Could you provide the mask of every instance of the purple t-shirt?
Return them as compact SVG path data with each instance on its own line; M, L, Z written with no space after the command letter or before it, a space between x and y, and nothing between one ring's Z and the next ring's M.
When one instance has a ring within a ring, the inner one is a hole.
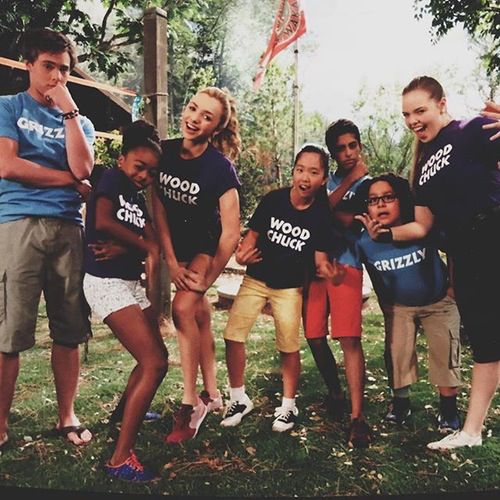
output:
M156 186L159 197L165 207L172 239L175 247L177 239L184 239L188 236L195 241L198 234L201 240L205 241L205 233L220 234L219 198L227 191L232 188L239 188L241 184L233 164L228 158L213 146L209 144L207 148L199 157L187 160L180 157L181 138L162 141L163 153L159 168Z
M144 254L138 249L130 248L128 252L113 259L102 261L96 261L92 251L88 248L88 244L112 239L109 234L96 230L95 223L96 200L102 196L108 198L113 204L114 219L128 229L139 235L143 236L145 224L150 220L147 210L144 196L119 168L111 168L103 172L87 203L85 227L85 244L84 271L95 276L105 278L120 278L126 280L136 280L140 278L143 268Z
M489 139L493 134L491 130L481 128L483 124L493 121L480 116L467 121L451 121L431 142L421 144L421 153L414 185L417 205L429 207L435 216L437 224L447 232L456 233L463 225L467 225L475 215L495 205L500 205L500 171L497 166L500 156L500 140L490 141Z

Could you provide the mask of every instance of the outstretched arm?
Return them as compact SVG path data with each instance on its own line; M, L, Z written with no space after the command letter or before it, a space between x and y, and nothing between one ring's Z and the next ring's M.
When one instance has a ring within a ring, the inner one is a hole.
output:
M388 229L375 219L373 219L366 213L360 215L356 215L355 218L363 223L372 239L382 241L392 233L392 240L397 241L408 241L420 239L426 236L432 227L434 219L433 215L429 208L422 206L415 206L415 221Z

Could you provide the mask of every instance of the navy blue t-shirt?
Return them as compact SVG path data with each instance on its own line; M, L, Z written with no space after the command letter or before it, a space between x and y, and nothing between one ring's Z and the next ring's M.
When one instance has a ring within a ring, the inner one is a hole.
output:
M206 233L217 234L217 240L220 235L221 228L219 208L219 198L227 191L232 188L238 189L241 185L233 164L228 158L213 146L209 144L207 148L199 157L187 160L180 157L181 138L162 141L162 149L163 153L159 168L156 186L159 197L165 207L174 248L178 239L184 239L189 235L189 240L196 240L196 234L204 242Z
M500 204L500 171L497 167L497 163L500 159L500 141L490 141L492 130L482 129L482 125L493 121L483 117L476 117L467 121L451 121L430 143L421 143L421 153L414 185L417 205L429 207L436 218L437 224L447 232L455 232L472 221L475 215L492 206Z
M379 301L384 304L399 304L409 306L421 306L435 303L445 297L448 284L448 275L446 266L439 255L433 233L426 238L410 242L401 242L383 243L372 240L367 231L360 234L356 244L356 249L369 274Z
M307 270L314 272L314 250L327 251L332 247L331 235L327 230L330 218L330 213L326 201L315 200L312 205L303 210L295 209L290 200L291 187L274 190L268 193L262 198L249 222L249 228L258 233L257 247L261 250L262 261L257 263L248 265L246 272L249 276L264 282L271 288L280 289L301 287L304 283Z
M144 254L138 249L130 248L128 252L113 259L102 261L96 261L92 252L88 247L88 244L113 239L109 234L96 230L95 223L96 200L102 196L108 198L113 204L113 213L117 222L140 236L144 235L144 229L146 222L150 221L144 196L119 168L111 168L103 172L96 187L92 191L86 207L84 271L94 276L106 278L120 278L126 280L136 280L140 278L143 268Z

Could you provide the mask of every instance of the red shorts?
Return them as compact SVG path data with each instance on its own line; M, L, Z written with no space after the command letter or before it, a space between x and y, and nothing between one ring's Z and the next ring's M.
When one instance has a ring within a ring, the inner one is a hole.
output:
M328 314L330 314L331 324L331 338L348 337L361 337L362 327L362 290L363 270L346 265L346 274L343 283L335 287L330 280L318 280L312 281L309 287L307 297L304 302L303 317L305 336L308 339L325 337L328 333Z

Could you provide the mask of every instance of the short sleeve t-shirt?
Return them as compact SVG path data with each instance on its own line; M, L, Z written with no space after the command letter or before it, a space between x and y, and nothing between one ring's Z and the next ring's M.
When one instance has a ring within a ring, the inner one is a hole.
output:
M331 246L331 234L324 229L328 227L330 216L327 203L316 200L312 205L303 210L295 209L290 200L291 187L270 191L262 198L249 222L249 228L258 233L257 247L261 250L262 261L254 264L248 264L246 273L250 276L264 282L271 288L280 289L301 287L304 283L306 271L314 269L314 251L327 251Z
M18 143L18 153L19 157L45 167L63 171L69 171L66 148L65 127L59 109L42 106L26 91L15 95L0 97L0 136L14 140ZM81 224L82 220L80 211L82 203L79 193L75 189L67 187L39 188L18 182L0 178L0 223L16 220L31 216L63 218ZM95 133L92 123L84 115L78 117L88 143L93 145Z
M87 203L85 230L85 247L84 268L85 272L98 277L107 278L120 278L126 280L136 280L140 278L143 268L144 255L138 249L130 248L128 252L113 259L102 261L96 261L92 251L88 248L88 244L111 239L110 235L96 229L96 204L99 197L105 197L113 203L113 213L115 220L128 229L141 236L144 234L145 225L150 219L148 214L144 196L118 168L110 168L103 172Z
M411 242L401 242L383 243L372 240L367 231L360 234L356 243L356 249L365 265L370 277L379 301L384 304L397 304L409 306L421 306L435 303L445 296L448 285L448 278L447 269L437 250L433 234L426 238Z
M362 264L357 254L354 250L354 244L362 228L361 224L355 220L350 228L346 228L332 220L330 226L333 233L334 246L329 253L330 260L335 258L339 263L360 269L362 268ZM333 209L336 211L347 212L353 214L361 214L364 210L363 200L360 199L359 193L364 183L368 181L371 177L366 175L354 182L349 188L338 205ZM330 172L326 186L328 195L329 195L342 183L343 177L337 172Z
M183 235L188 234L220 233L219 198L227 191L232 188L238 189L241 185L234 166L230 160L213 146L209 144L205 151L197 158L187 160L180 157L181 138L169 140L163 141L162 146L163 153L159 168L156 186L159 197L165 207L172 237L175 247L175 240Z
M500 141L490 141L492 130L482 129L482 125L493 121L482 117L477 117L467 121L454 120L444 127L432 141L420 145L421 155L414 184L417 205L429 207L435 216L437 224L447 231L456 231L460 226L471 221L474 215L492 206L500 204L500 171L497 167L500 156Z

